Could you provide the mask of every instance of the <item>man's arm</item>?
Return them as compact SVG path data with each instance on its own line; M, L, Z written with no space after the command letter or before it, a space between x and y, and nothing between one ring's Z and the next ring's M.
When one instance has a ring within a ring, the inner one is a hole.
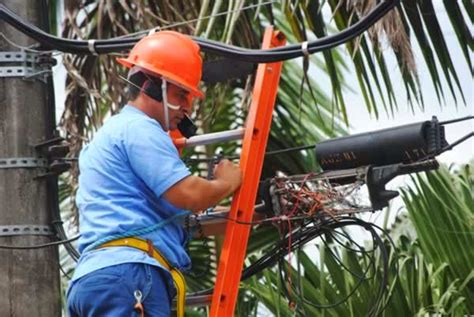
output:
M240 186L241 180L241 172L238 166L227 160L222 160L216 167L214 172L215 180L208 180L195 176L190 176L186 177L169 188L163 195L166 200L176 207L197 212L201 211L214 205L235 191Z

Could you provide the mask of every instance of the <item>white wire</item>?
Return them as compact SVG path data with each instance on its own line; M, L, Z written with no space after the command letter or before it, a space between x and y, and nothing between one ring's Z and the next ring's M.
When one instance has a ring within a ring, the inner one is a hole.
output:
M132 37L138 35L144 34L157 29L162 30L171 28L187 24L191 24L191 23L207 19L240 11L243 11L257 7L278 2L277 0L269 1L251 5L237 9L229 10L225 11L199 18L184 21L164 26L149 29L128 34L120 36L115 37L115 39Z
M164 26L160 26L145 30L127 34L125 35L114 37L116 39L126 38L147 33L151 34L157 31L171 28L182 25L189 24L199 21L236 12L243 11L257 7L278 2L277 0L269 1L251 5L237 9L229 10L225 11L199 18L184 21ZM28 51L39 53L50 53L54 56L65 54L64 52L60 52L56 50L45 51L32 49L31 47L22 46L14 42L6 37L4 33L0 32L0 35L10 44L15 47ZM109 53L106 55L116 55L116 53ZM94 53L91 49L90 42L89 45L89 50ZM88 41L94 41L93 39ZM35 44L31 46L38 45ZM122 56L121 54L118 55Z
M32 47L34 47L38 45L39 44L33 44L29 46L23 46L21 45L16 43L10 39L2 32L0 32L0 36L3 38L11 45L22 50L35 53L43 54L47 54L49 53L53 55L51 56L55 56L64 54L63 52L59 52L55 50L51 50L47 51L33 49Z

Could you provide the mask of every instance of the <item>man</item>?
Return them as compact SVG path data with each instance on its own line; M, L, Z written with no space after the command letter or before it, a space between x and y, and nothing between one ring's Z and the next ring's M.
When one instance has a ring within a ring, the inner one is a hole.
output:
M128 58L117 60L130 69L128 80L129 86L129 101L119 114L109 119L80 154L79 164L80 172L77 204L79 208L81 237L79 241L80 258L68 291L68 312L70 316L136 316L137 312L147 316L170 316L171 301L178 291L178 315L182 315L183 283L179 270L190 269L190 260L183 246L187 239L180 220L191 211L198 212L216 204L237 189L242 181L239 167L226 160L222 161L215 167L214 181L192 176L181 160L167 132L176 129L185 116L191 112L192 97L203 97L198 89L202 68L199 46L186 36L175 32L163 31L148 36L139 41L131 51Z

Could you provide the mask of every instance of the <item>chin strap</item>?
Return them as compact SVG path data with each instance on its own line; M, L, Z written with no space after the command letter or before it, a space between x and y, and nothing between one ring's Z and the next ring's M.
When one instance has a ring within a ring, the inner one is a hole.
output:
M169 131L170 127L169 118L169 114L167 96L167 82L163 77L162 80L162 86L161 84L162 93L163 107L165 119L165 125L166 131Z
M162 79L162 83L161 87L162 91L162 100L164 108L165 123L166 131L169 131L170 127L169 118L169 109L175 110L179 110L180 106L171 105L168 101L167 96L167 82L163 77Z

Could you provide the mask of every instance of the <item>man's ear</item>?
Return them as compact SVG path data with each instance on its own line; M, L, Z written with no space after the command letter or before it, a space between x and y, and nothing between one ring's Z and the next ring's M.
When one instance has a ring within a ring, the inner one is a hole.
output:
M163 99L162 94L161 87L157 87L159 86L152 80L150 79L146 79L142 87L143 90L145 94L146 94L150 97L159 102L162 102Z

